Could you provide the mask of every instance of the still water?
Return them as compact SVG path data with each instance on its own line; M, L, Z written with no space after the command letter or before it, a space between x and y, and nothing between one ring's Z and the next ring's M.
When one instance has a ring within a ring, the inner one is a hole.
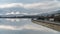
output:
M5 18L7 19L3 18L0 18L0 34L60 34L60 32L53 30L43 26L36 24L31 21L31 19L13 19Z

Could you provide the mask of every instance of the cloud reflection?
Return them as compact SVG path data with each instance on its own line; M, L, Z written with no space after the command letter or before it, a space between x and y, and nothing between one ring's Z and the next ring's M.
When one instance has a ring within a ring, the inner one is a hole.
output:
M16 22L14 21L18 22L21 20L19 19L6 19L7 21Z
M10 19L9 18L5 19L5 20L13 22L20 22L22 20L24 21L27 20L29 19L11 19L13 18Z
M0 29L4 29L11 30L22 30L26 29L38 31L50 32L54 32L57 33L57 31L52 30L48 28L42 27L44 26L38 27L32 25L28 25L20 26L14 26L4 25L0 25Z

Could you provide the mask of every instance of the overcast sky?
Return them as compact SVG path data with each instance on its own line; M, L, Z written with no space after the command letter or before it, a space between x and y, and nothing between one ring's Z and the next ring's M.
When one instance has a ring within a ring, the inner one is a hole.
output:
M1 4L8 3L33 3L44 2L56 1L60 1L58 0L0 0L0 4L3 3Z
M55 10L60 8L60 4L59 0L0 0L0 8L7 8L19 6L18 7L28 8L31 9L31 8L36 9L44 9L42 10L46 9L49 10L47 9L52 9L50 10L54 9L55 9Z
M33 3L40 2L51 1L55 1L53 0L0 0L0 3Z

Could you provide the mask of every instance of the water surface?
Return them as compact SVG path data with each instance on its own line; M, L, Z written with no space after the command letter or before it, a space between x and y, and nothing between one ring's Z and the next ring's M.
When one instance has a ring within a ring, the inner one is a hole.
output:
M36 24L31 21L31 19L13 19L5 18L7 19L3 18L0 18L0 34L60 34L60 32L53 30L43 26Z

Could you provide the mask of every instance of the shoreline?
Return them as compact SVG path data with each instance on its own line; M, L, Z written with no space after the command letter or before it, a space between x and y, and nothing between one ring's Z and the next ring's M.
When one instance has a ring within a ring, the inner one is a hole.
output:
M36 20L32 20L32 22L43 26L50 28L57 31L60 31L60 24L58 23L59 24L55 23L55 24L48 21L49 22L38 20L40 21Z

